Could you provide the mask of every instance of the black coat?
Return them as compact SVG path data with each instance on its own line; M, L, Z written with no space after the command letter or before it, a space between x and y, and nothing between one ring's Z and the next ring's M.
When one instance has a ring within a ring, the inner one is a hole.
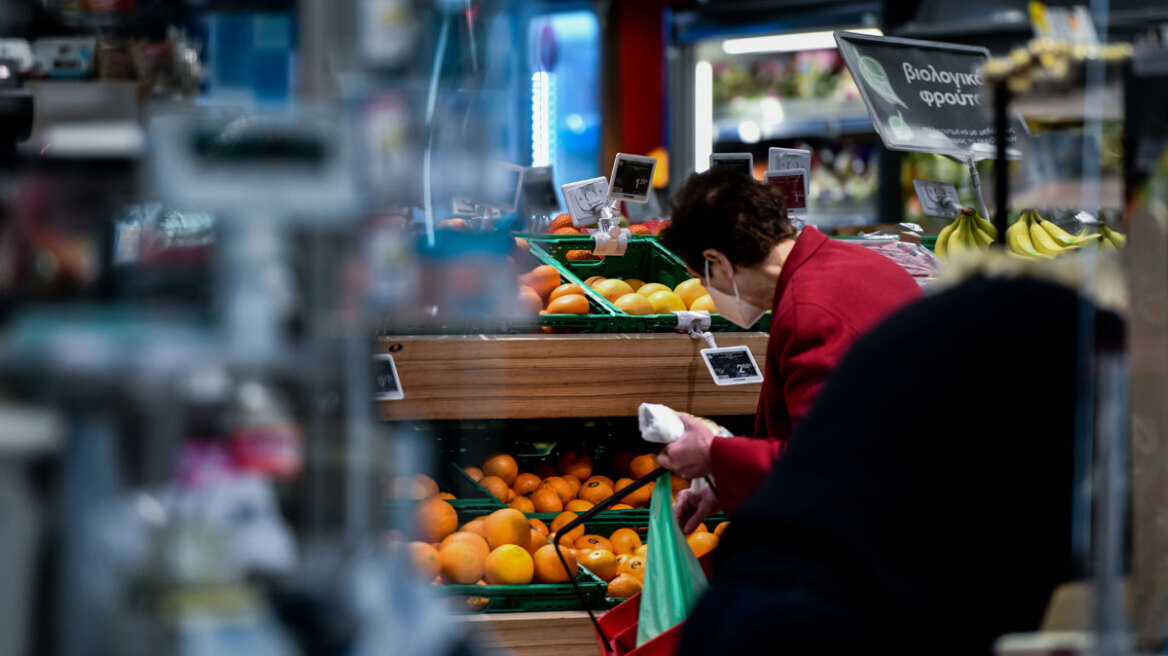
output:
M689 620L683 653L877 653L988 654L999 634L1037 629L1053 587L1072 577L1071 522L1076 405L1093 401L1076 396L1090 377L1089 358L1075 356L1102 342L1114 346L1122 342L1122 326L1116 315L1100 312L1067 288L1037 281L976 278L902 310L858 342L840 364L774 470L734 516L718 554L714 587Z

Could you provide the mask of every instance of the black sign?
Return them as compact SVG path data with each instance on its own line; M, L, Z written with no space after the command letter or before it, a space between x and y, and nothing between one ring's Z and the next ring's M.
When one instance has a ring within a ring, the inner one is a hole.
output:
M806 184L805 175L801 172L767 172L766 181L777 188L784 197L787 210L807 209Z
M395 363L391 355L383 353L373 356L373 398L378 401L391 400L399 400L405 397L399 381Z
M560 212L560 204L556 187L553 180L554 176L552 168L548 167L535 167L526 169L523 178L523 204L526 214L530 215L543 214L552 214Z
M995 152L995 131L992 113L992 97L984 85L980 70L989 57L987 49L943 43L866 35L837 31L835 36L840 52L862 95L873 123L886 146L891 149L935 153L961 158L972 156L978 159L992 157ZM1028 137L1024 123L1015 117L1011 122L1008 137L1010 158L1020 158L1021 141Z
M615 194L640 196L647 196L652 181L653 163L644 161L623 159L618 161L609 193Z

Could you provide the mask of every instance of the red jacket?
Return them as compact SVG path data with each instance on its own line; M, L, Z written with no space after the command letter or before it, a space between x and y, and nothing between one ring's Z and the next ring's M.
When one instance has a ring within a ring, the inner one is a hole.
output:
M782 452L787 437L809 410L818 390L855 340L886 316L922 295L915 280L893 261L866 248L831 239L810 225L801 233L784 264L775 291L772 323L764 367L764 378L757 411L754 437L715 438L711 450L711 465L722 507L730 512L754 490Z

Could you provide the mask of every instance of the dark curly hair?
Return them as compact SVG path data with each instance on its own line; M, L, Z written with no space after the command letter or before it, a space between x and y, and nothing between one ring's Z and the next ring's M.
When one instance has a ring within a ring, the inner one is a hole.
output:
M778 242L796 236L797 232L788 219L783 195L772 186L757 181L730 167L718 166L700 174L692 175L671 202L672 220L661 236L663 245L678 254L692 270L700 272L705 249L715 249L725 254L734 265L751 266L765 259Z

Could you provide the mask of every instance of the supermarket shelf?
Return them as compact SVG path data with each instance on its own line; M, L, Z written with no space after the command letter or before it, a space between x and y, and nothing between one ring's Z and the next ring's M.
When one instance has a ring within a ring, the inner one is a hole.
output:
M1014 207L1042 207L1073 208L1079 206L1081 195L1081 184L1077 180L1068 182L1052 183L1020 191L1016 194L1011 194L1010 204ZM1104 209L1123 209L1122 180L1117 176L1110 176L1100 179L1100 206ZM1095 208L1082 208L1093 212Z
M377 351L393 353L405 399L379 403L379 416L384 420L546 418L635 416L641 402L661 403L682 411L708 416L742 415L755 413L761 385L715 386L698 351L706 345L681 334L610 334L602 335L495 336L485 335L389 337L379 340ZM749 345L758 363L764 361L767 337L765 333L718 333L718 346Z
M1020 97L1010 107L1028 121L1040 124L1080 123L1085 120L1084 104L1086 97L1085 90L1078 87L1055 96L1035 94ZM1104 86L1104 100L1101 119L1107 121L1118 121L1123 119L1124 106L1121 86L1117 83ZM1092 115L1093 119L1099 117Z
M825 136L831 137L836 136L875 133L874 127L866 114L862 116L846 117L830 117L819 119L795 121L785 121L769 128L762 128L761 141L768 141ZM742 138L739 134L739 121L724 120L715 123L715 142L741 142Z
M550 653L559 656L595 656L598 652L597 636L587 613L583 611L472 615L457 616L457 621L464 622L476 633L480 644L490 653L508 653L517 656L543 656Z

